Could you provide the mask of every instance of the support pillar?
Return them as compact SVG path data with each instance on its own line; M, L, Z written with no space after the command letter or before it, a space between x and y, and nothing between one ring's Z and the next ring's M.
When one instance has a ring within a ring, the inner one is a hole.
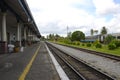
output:
M31 30L31 35L32 45L34 43L33 38L33 32Z
M24 38L26 41L27 36L26 35L26 26L24 29Z
M35 44L35 34L33 34L33 41Z
M2 32L0 44L0 54L8 53L7 52L7 38L6 25L6 12L3 12L2 19Z
M18 21L17 28L17 38L16 45L17 47L21 47L21 27L19 22Z
M22 41L22 46L24 46L25 48L27 40L26 28L25 26L24 28L24 39Z
M30 41L30 29L28 27L28 41Z
M28 30L28 44L30 47L31 43L31 32L29 28Z
M30 29L30 40L32 43L32 33Z

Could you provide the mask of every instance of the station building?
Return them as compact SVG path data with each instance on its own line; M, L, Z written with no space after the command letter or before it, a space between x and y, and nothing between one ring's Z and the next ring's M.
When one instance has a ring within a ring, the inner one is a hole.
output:
M37 27L33 17L26 1L27 0L1 0L0 3L0 54L3 54L8 52L8 44L11 44L9 43L16 45L14 46L19 46L19 47L28 45L34 42L39 41L39 39L41 36L39 31Z

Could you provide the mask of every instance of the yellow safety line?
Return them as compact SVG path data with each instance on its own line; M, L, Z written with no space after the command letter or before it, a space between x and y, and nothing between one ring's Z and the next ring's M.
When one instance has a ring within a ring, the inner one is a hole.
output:
M18 80L25 80L25 78L29 71L35 58L36 58L36 54L37 55L40 48L40 44L39 46L35 52L32 58L28 64L25 68Z

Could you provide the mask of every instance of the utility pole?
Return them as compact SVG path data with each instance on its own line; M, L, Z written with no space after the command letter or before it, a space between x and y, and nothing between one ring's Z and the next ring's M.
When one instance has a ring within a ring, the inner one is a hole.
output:
M68 25L67 27L67 38L68 36Z

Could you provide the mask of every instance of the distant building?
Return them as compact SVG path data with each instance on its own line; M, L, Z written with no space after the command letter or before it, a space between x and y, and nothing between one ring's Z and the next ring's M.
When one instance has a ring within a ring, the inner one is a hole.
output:
M108 35L112 35L116 40L120 40L120 33L114 33L110 34L100 35L86 36L85 39L86 40L80 40L83 42L93 42L97 40L102 41L100 42L104 41L105 37Z

